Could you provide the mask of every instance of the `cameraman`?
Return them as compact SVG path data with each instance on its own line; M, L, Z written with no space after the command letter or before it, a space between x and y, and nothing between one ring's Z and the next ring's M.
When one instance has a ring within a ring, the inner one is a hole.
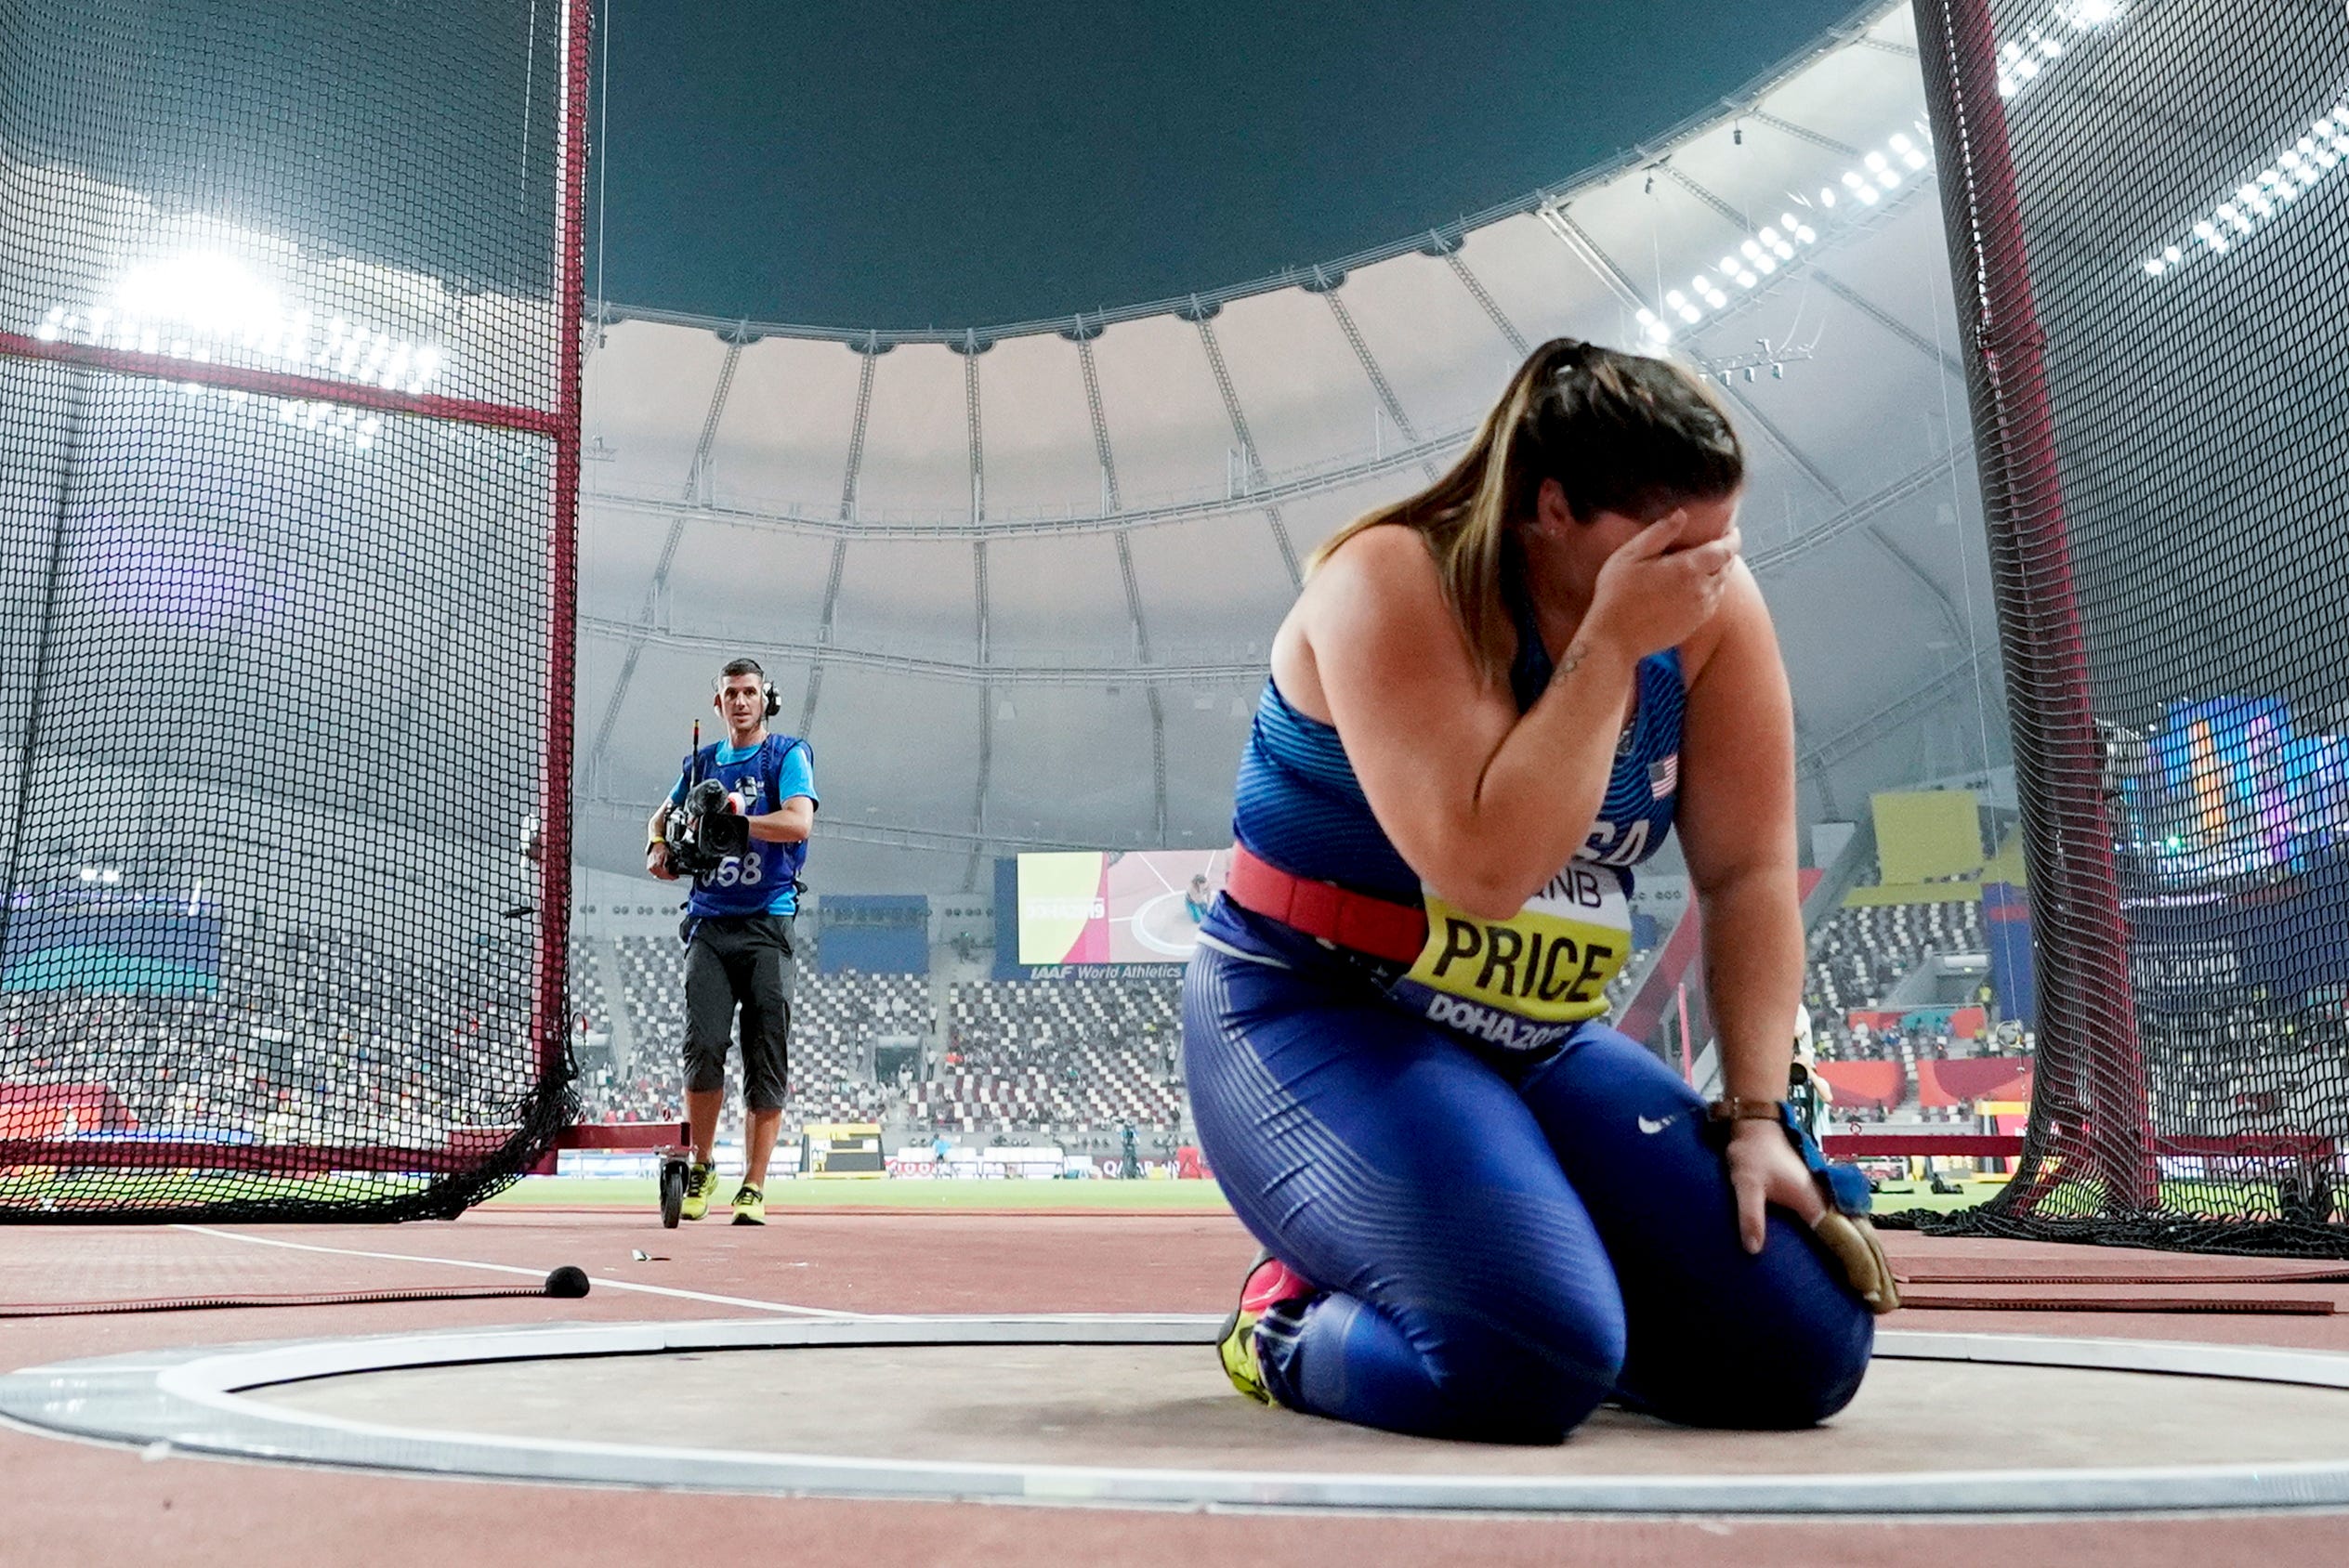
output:
M728 726L728 739L703 747L688 759L676 786L650 820L646 869L657 879L677 880L670 862L669 832L673 813L689 830L702 807L748 817L749 847L694 876L688 918L686 1099L693 1151L683 1217L702 1219L715 1195L714 1141L723 1096L726 1057L736 1007L741 1008L741 1049L747 1117L745 1174L732 1202L734 1224L764 1224L763 1189L784 1104L789 1023L795 966L793 921L816 804L810 750L804 738L769 735L763 721L777 712L778 698L758 662L743 657L725 665L712 701Z

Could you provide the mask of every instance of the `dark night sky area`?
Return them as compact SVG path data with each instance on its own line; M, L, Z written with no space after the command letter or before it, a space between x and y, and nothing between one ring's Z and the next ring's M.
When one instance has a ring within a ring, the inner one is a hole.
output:
M600 293L614 303L842 327L957 327L1055 316L1233 284L1399 238L1561 179L1696 112L1853 15L1855 0L1551 0L1302 3L1080 4L1073 0L910 5L867 0L605 0L610 60ZM597 290L598 229L589 228L589 289Z

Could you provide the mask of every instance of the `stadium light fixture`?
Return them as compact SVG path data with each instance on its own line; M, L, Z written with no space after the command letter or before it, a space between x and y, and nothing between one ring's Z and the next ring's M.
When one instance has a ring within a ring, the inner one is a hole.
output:
M1838 203L1837 185L1822 186L1817 205L1798 195L1792 198L1795 207L1781 212L1775 222L1756 228L1710 267L1693 274L1687 291L1671 290L1662 294L1661 311L1643 307L1638 313L1644 332L1654 346L1669 341L1671 331L1661 317L1668 313L1688 327L1700 324L1708 313L1726 310L1732 302L1732 290L1752 290L1796 258L1800 249L1819 243L1821 228ZM1891 136L1879 147L1861 153L1861 169L1845 170L1840 177L1842 187L1862 208L1878 203L1882 192L1898 188L1909 171L1929 168L1930 132L1920 121Z
M449 361L444 346L406 337L390 327L285 298L286 283L272 262L294 249L279 239L199 217L188 217L168 226L181 248L125 267L98 299L85 306L53 302L31 328L39 342L66 342L214 363L245 364L424 395L440 380ZM324 433L352 436L354 446L371 445L381 421L327 421L304 401L278 401L282 423ZM189 384L189 396L220 396L240 408L255 400L247 393Z
M208 337L256 336L277 320L281 309L275 290L237 257L216 252L197 252L153 261L130 268L116 281L111 295L114 307L127 319L185 326Z
M2185 236L2164 244L2142 260L2141 270L2149 278L2161 279L2200 255L2224 255L2281 213L2300 195L2315 188L2349 155L2349 100L2324 111L2271 162L2243 180L2234 190L2187 225Z
M2126 0L2066 0L2040 20L2000 44L1997 52L1997 88L2001 98L2011 98L2027 88L2067 52L2070 40L2118 21L2127 9Z

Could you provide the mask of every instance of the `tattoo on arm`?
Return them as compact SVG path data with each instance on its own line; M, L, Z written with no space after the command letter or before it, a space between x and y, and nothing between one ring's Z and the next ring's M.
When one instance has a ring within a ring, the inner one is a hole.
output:
M1579 640L1570 644L1556 662L1555 675L1561 676L1569 673L1588 656L1589 647L1587 643Z

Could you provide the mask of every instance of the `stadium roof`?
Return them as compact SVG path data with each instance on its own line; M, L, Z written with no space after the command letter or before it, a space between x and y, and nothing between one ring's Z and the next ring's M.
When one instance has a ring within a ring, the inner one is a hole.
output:
M1742 522L1795 682L1807 817L1849 814L1870 790L2001 764L2006 750L1956 327L1909 11L1898 5L1856 20L1755 85L1634 153L1502 209L1299 273L1120 310L963 331L849 332L610 309L587 359L579 681L581 862L628 870L638 863L638 824L673 777L718 662L740 652L760 658L782 692L779 726L813 739L823 804L810 881L857 891L982 886L986 858L1028 847L1209 846L1227 842L1231 780L1270 641L1312 546L1355 515L1420 486L1450 461L1530 344L1562 333L1668 353L1721 376L1753 463Z

